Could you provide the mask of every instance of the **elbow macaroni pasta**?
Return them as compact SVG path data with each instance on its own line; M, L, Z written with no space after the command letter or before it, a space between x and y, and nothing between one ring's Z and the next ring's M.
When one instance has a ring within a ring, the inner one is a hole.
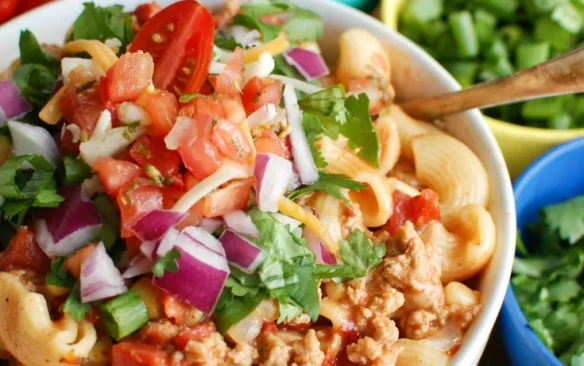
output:
M375 227L380 226L386 223L391 215L392 211L392 204L391 197L386 188L383 175L378 171L360 159L354 152L347 148L341 148L334 142L327 137L323 137L320 142L320 150L328 165L326 171L332 174L342 174L347 176L356 181L363 183L367 188L359 192L349 192L349 200L358 203L362 213L365 226L370 227Z
M87 357L96 342L96 332L93 325L83 320L77 323L67 315L57 321L53 322L50 317L46 301L42 295L31 292L20 282L19 278L8 273L0 273L0 339L6 348L18 361L27 366L54 366L79 363L83 359Z
M448 363L449 357L443 352L421 341L402 338L397 341L396 345L404 347L397 360L396 366L446 366Z
M420 182L437 192L440 197L442 215L447 218L463 207L470 204L477 204L485 207L488 199L488 179L487 174L479 159L466 145L452 137L443 133L434 133L414 137L411 142L415 163L416 175Z
M379 158L379 170L383 175L387 175L393 168L399 159L400 153L400 140L396 124L393 120L389 111L386 108L380 115L375 123L375 127L379 142L380 147Z
M98 65L104 73L118 61L118 57L112 50L103 43L96 40L76 40L65 44L64 49L66 52L75 53L87 52Z
M345 85L352 79L357 79L371 77L378 78L388 84L390 80L390 64L389 57L380 41L369 32L365 30L354 28L343 33L339 40L339 48L340 52L336 75L339 80Z

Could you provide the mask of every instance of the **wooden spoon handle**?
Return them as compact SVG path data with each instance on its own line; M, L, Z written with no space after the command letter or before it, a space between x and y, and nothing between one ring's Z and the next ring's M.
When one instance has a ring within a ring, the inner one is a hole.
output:
M430 121L443 116L460 112L475 108L483 108L513 103L543 97L584 92L584 46L573 51L541 64L512 74L506 77L477 85L460 91L423 99L414 100L402 104L403 110L413 117Z

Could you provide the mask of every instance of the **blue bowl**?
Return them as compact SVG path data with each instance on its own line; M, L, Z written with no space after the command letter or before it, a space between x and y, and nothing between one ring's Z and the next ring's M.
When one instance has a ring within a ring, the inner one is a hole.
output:
M337 1L352 7L359 9L363 11L368 12L372 11L379 0L337 0Z
M579 195L584 195L584 172L581 164L584 164L584 139L580 138L560 145L550 150L530 165L514 183L514 196L516 204L517 223L519 232L523 233L527 225L537 221L540 210L547 205L558 203ZM507 290L500 318L501 336L509 358L514 366L562 366L561 362L539 340L529 327L526 318L520 308L513 291L511 284Z

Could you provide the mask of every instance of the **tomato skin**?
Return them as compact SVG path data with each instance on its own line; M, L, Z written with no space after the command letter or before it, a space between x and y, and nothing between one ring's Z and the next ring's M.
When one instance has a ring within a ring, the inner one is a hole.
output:
M154 70L154 63L151 56L147 53L127 53L122 55L116 64L107 71L107 100L113 103L120 103L124 101L129 101L137 99L146 89L151 83Z
M235 96L240 94L244 82L243 73L244 57L242 48L236 48L231 59L227 64L224 70L217 78L215 88L216 93Z
M150 114L152 122L147 126L149 134L159 137L165 137L171 130L174 124L178 114L178 101L174 94L164 91L159 91L146 97L146 102L145 109Z
M78 93L77 90L85 85L89 82L94 81L92 76L81 70L76 69L71 72L70 77L70 81L65 87L62 98L59 101L59 106L63 114L64 119L70 124L75 124L89 137L92 133L99 118L104 109L101 99L100 90L100 85L96 84L92 87Z
M86 246L65 260L65 267L70 274L77 279L80 279L81 267L82 264L88 256L92 253L96 246L97 245L92 243Z
M232 159L233 160L241 162L247 162L252 158L253 152L248 142L241 129L237 125L225 120L219 120L213 128L213 132L211 138L212 143L216 146L223 155Z
M160 188L163 198L163 208L166 210L171 210L179 199L186 193L183 190L172 186L164 186Z
M161 10L145 23L134 39L130 47L131 53L140 50L150 53L154 60L155 67L153 79L154 85L158 88L180 93L191 93L198 92L206 79L210 65L213 51L215 28L211 14L206 8L195 1L179 1Z
M180 157L176 151L168 150L163 139L149 136L141 136L134 144L130 152L131 157L142 167L148 164L152 165L166 178L168 178L178 174L180 167Z
M393 202L393 213L386 225L388 232L393 236L397 235L400 228L406 221L411 221L416 227L424 225L434 220L440 220L439 195L430 189L424 189L419 196L411 197L395 189L392 194Z
M255 147L258 154L263 153L271 153L286 159L291 159L291 154L284 141L283 141L270 129L265 129L262 133L254 142Z
M191 308L189 305L177 297L170 294L162 290L161 295L161 301L165 315L176 325L183 325Z
M7 3L10 3L12 1L18 4L17 10L17 14L21 14L28 11L33 9L39 6L47 3L53 1L51 0L17 0L15 1L11 0L7 0Z
M208 218L212 218L222 216L237 210L242 210L246 208L248 204L252 185L252 178L230 182L226 187L217 190L209 194L205 199L204 216Z
M269 104L279 105L282 97L282 83L279 81L270 82L254 77L246 84L242 92L242 100L245 110L248 115L251 114L263 106Z
M161 6L154 2L146 4L139 5L135 10L133 14L135 15L138 22L140 26L144 25L147 21L151 19L155 14L162 10Z
M15 236L11 239L6 249L0 259L0 271L9 271L19 269L27 269L36 271L43 274L49 271L51 262L49 258L40 247L35 240L33 231L24 226L18 228Z
M201 342L213 334L216 330L215 326L212 322L208 321L208 322L201 323L194 326L181 329L173 339L173 343L178 349L183 350L185 349L190 341Z
M125 340L112 347L112 366L166 366L170 364L166 352L153 346L136 341L129 340Z
M96 172L105 188L107 193L112 196L116 196L121 188L135 178L141 175L144 170L139 166L130 162L115 159L107 157L99 157L95 162L92 168Z
M18 2L17 0L3 0L0 4L0 23L2 23L12 18L16 13Z
M128 255L131 259L141 254L140 247L142 243L142 241L136 237L135 236L131 236L131 237L126 238L125 242Z
M163 199L161 189L148 180L138 178L134 178L131 182L126 183L119 191L117 197L117 201L120 211L122 231L121 232L121 238L128 238L134 235L129 229L129 226L137 219L149 212L156 209L162 209L163 205Z

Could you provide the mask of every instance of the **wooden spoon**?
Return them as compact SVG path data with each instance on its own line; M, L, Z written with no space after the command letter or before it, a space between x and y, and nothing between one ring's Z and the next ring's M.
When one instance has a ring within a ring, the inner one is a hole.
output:
M584 92L584 46L573 51L536 66L517 72L503 78L484 83L462 90L428 98L413 100L400 105L410 116L420 119L430 121L441 117L475 108L484 108L514 103L531 99L560 95Z

